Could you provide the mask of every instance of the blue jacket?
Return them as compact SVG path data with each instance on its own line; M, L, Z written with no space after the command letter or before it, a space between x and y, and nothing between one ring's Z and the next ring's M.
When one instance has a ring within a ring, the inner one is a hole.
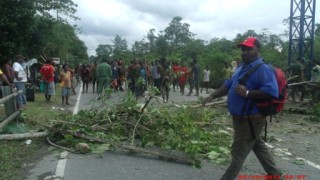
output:
M238 116L253 114L258 114L258 111L256 107L251 108L252 99L248 98L247 103L245 98L235 93L235 87L239 84L238 81L247 71L253 67L258 64L263 63L262 58L258 58L258 59L252 62L246 66L243 64L238 68L230 79L225 82L225 85L228 89L228 98L227 103L228 109L231 115ZM272 96L277 97L278 95L278 87L274 71L269 65L263 64L253 73L250 76L247 80L246 87L249 91L252 90L260 90ZM242 109L246 106L245 110Z

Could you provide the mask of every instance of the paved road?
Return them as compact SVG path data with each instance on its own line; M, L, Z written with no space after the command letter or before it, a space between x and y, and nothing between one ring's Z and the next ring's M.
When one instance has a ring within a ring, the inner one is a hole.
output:
M177 163L163 161L156 158L139 155L130 155L124 152L109 152L104 153L103 156L95 154L80 155L69 153L65 154L65 152L60 154L54 153L48 155L42 158L22 179L30 180L41 179L88 180L172 180L215 180L220 178L227 166L217 166L207 161L203 161L203 167L199 169L189 166ZM281 149L286 147L279 147L278 153L282 153L284 158L276 158L277 164L289 175L287 179L302 179L303 176L307 176L303 179L318 180L320 176L320 166L309 159L311 163L306 163L303 165L294 164L296 157L286 156L284 151L281 152ZM87 108L96 102L95 95L91 91L77 96L72 96L72 101L75 106L69 108L74 113L78 110ZM252 152L247 159L240 175L255 175L260 176L265 173L260 164ZM182 96L177 92L171 92L171 100L178 104L182 101L198 100L196 96ZM116 102L120 99L121 95L115 93L111 99ZM78 109L74 108L79 104ZM243 179L253 179L251 178L240 178ZM203 97L207 94L201 94ZM80 90L78 86L78 92Z

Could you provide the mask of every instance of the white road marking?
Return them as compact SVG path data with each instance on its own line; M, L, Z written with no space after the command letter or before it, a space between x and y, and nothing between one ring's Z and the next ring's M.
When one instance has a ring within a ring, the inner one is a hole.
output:
M297 156L292 154L291 152L284 150L280 148L274 146L268 143L265 143L268 147L274 150L279 153L295 158L296 160L300 160L309 165L310 166L311 166L319 170L320 170L320 165L317 164L313 162ZM232 128L227 128L229 127L225 128L230 131L234 131L233 130Z
M64 178L64 174L66 165L68 152L66 151L65 151L61 153L60 156L61 159L58 162L55 174L55 177L54 175L55 179L53 180L60 180Z
M82 90L82 82L80 85L80 89L77 97L77 101L73 110L73 115L77 114L78 112L80 101L81 96L83 88Z
M293 155L291 152L283 150L283 149L276 147L268 143L265 144L270 148L273 149L279 153L285 154L285 155L294 157L296 160L300 160L309 165L319 170L320 170L320 165L319 165L315 163L300 157Z
M65 151L60 154L60 158L57 165L55 175L54 174L55 179L53 180L60 180L64 178L64 174L66 165L68 152L66 151ZM80 89L77 97L77 101L73 110L73 115L77 114L78 112L80 101L81 96L82 92L82 84L80 84Z

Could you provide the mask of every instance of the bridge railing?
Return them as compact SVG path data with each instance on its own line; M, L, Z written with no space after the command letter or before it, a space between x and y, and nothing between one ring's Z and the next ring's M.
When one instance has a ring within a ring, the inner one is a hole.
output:
M2 93L3 97L0 100L0 104L4 104L5 119L1 120L0 121L0 132L1 132L3 127L4 127L13 120L20 116L21 112L21 111L17 109L15 101L15 97L22 93L22 90L16 91L17 90L12 90L12 88L8 86L2 86Z

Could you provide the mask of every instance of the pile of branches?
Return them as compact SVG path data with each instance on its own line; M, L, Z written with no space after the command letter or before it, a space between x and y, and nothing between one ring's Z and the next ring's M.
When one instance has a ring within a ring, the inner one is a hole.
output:
M82 110L76 115L68 115L66 114L59 116L59 120L53 120L51 125L47 127L50 131L49 142L54 145L75 152L76 145L80 143L87 143L90 148L95 147L94 144L106 144L115 149L123 149L135 152L149 154L158 156L163 159L175 161L190 164L196 166L200 166L200 160L204 158L209 158L219 164L225 163L229 161L229 152L231 141L231 135L223 129L225 128L223 123L215 123L217 118L222 115L211 108L199 108L195 109L190 106L182 106L176 107L172 105L165 105L158 107L150 106L146 107L150 100L143 104L139 104L135 99L126 97L120 104L115 104L102 108L92 108L88 110Z

